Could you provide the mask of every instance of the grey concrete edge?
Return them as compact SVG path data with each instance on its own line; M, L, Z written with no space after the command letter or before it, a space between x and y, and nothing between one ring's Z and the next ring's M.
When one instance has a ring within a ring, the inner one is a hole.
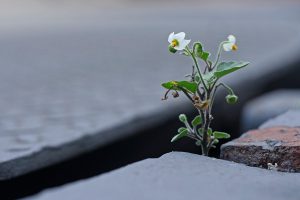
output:
M7 180L45 167L50 166L65 160L93 150L100 147L105 146L134 134L141 130L157 126L164 123L173 117L180 111L187 113L191 111L192 107L187 106L187 102L181 102L178 104L167 106L161 110L157 109L150 113L138 115L126 121L115 126L92 134L88 134L71 142L61 144L58 146L45 147L33 153L26 156L20 157L4 162L0 164L0 180ZM117 133L122 132L122 137L118 137L118 139L109 136L111 132ZM28 163L34 163L34 165L28 165ZM103 139L103 135L106 135L105 139ZM13 166L18 166L18 170Z

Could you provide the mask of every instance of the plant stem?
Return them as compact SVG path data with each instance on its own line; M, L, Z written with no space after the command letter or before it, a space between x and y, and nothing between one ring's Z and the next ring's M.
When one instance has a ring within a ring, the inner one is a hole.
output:
M234 94L233 90L227 85L223 83L220 83L219 85L224 87L226 90L227 88L227 90L230 94Z
M201 145L202 153L202 155L207 156L208 156L208 148L205 146Z
M197 60L195 57L195 55L191 52L189 48L188 47L186 48L187 50L190 54L191 55L197 69L199 76L204 87L207 93L208 89L205 83L200 70Z
M209 109L210 114L214 103L215 95L216 97L216 92L218 88L220 85L221 84L216 85L216 84L218 80L216 80L216 81L213 85L213 90L211 102Z
M209 151L208 142L208 130L210 123L211 122L209 108L206 112L205 110L205 121L203 131L203 135L202 146L201 144L202 148L202 155L208 156L208 149Z
M202 128L203 128L202 143L201 145L202 149L202 155L207 156L208 156L209 151L208 140L208 130L211 122L210 111L210 105L204 112L201 110L199 111L204 122ZM209 99L211 94L211 90L210 88L207 92L207 99Z
M216 67L218 63L220 58L222 45L226 42L224 41L220 43L218 48L217 57L215 62L212 68L210 69L212 70Z
M200 115L203 121L202 130L203 130L202 134L202 138L199 137L196 130L195 134L198 136L201 141L202 155L207 156L208 156L209 151L208 130L211 122L210 111L211 111L210 107L212 105L209 105L209 107L204 111L200 109L198 109ZM206 99L209 100L213 87L212 88L208 88L202 76L197 60L194 54L194 52L193 54L187 46L186 50L191 56L194 62L201 81L203 85L204 89L204 90L206 93ZM220 56L220 54L222 42L219 47L218 56L215 66L218 61ZM201 100L204 100L205 96L203 97L198 89L197 91L199 94L203 99ZM211 71L213 69L212 67ZM209 103L212 104L212 103L213 102Z

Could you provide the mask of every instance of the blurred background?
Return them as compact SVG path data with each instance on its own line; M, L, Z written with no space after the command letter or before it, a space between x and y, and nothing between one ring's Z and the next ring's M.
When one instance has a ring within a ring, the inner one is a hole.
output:
M215 118L213 125L216 129L230 132L233 138L250 129L256 128L265 120L289 109L300 107L298 90L300 83L298 76L300 61L300 2L296 0L267 0L241 1L235 0L223 1L219 0L153 1L120 0L108 1L92 0L88 1L70 0L60 1L40 0L16 1L0 0L0 170L1 186L10 198L28 196L50 187L59 186L69 182L94 176L142 159L159 156L167 152L175 150L199 153L199 149L190 140L183 140L171 145L170 140L180 125L177 119L178 113L186 112L190 118L195 114L192 107L182 97L178 100L160 101L165 91L159 84L170 80L183 79L185 74L190 73L192 63L189 58L169 54L167 38L170 32L187 32L187 39L203 42L205 49L215 55L219 42L225 40L230 33L237 36L239 51L222 54L223 59L243 60L252 63L247 68L227 77L223 80L234 89L240 98L239 104L232 106L225 104L224 92L219 94L214 112ZM219 157L218 147L211 156Z

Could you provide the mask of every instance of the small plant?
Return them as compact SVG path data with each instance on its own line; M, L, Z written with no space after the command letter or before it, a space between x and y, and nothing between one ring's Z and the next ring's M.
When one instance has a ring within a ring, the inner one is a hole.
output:
M218 88L222 87L226 89L229 94L224 98L228 104L233 104L237 102L238 98L230 87L220 81L221 78L248 65L250 62L237 62L233 61L227 62L219 62L222 49L225 51L236 51L238 48L236 43L236 39L233 35L229 35L227 40L220 43L215 61L213 63L210 59L210 53L204 50L203 45L199 42L194 43L191 50L189 46L191 40L186 40L184 31L177 34L173 32L168 36L169 50L172 53L180 52L180 54L191 57L193 61L191 73L185 76L189 79L188 80L176 81L171 81L163 83L162 86L167 89L163 99L161 100L166 100L171 91L174 98L178 97L180 93L184 94L192 103L199 113L189 124L189 122L185 114L180 114L179 119L185 126L178 129L178 134L173 137L171 141L172 142L176 141L184 137L188 137L194 140L196 145L201 146L202 151L202 155L208 156L209 150L216 147L215 145L219 142L219 139L231 138L228 133L218 131L214 131L209 127L213 118L211 113L216 93ZM199 60L203 62L204 66L201 68L199 64Z

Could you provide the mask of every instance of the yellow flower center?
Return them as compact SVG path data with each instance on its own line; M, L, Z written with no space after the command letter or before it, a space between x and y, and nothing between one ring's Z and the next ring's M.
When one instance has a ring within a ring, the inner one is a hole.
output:
M175 81L171 81L171 82L173 86L177 86L179 84Z
M179 44L178 40L176 39L175 39L171 42L171 46L174 47L178 46Z
M234 51L238 50L238 47L235 43L232 47L233 52Z

